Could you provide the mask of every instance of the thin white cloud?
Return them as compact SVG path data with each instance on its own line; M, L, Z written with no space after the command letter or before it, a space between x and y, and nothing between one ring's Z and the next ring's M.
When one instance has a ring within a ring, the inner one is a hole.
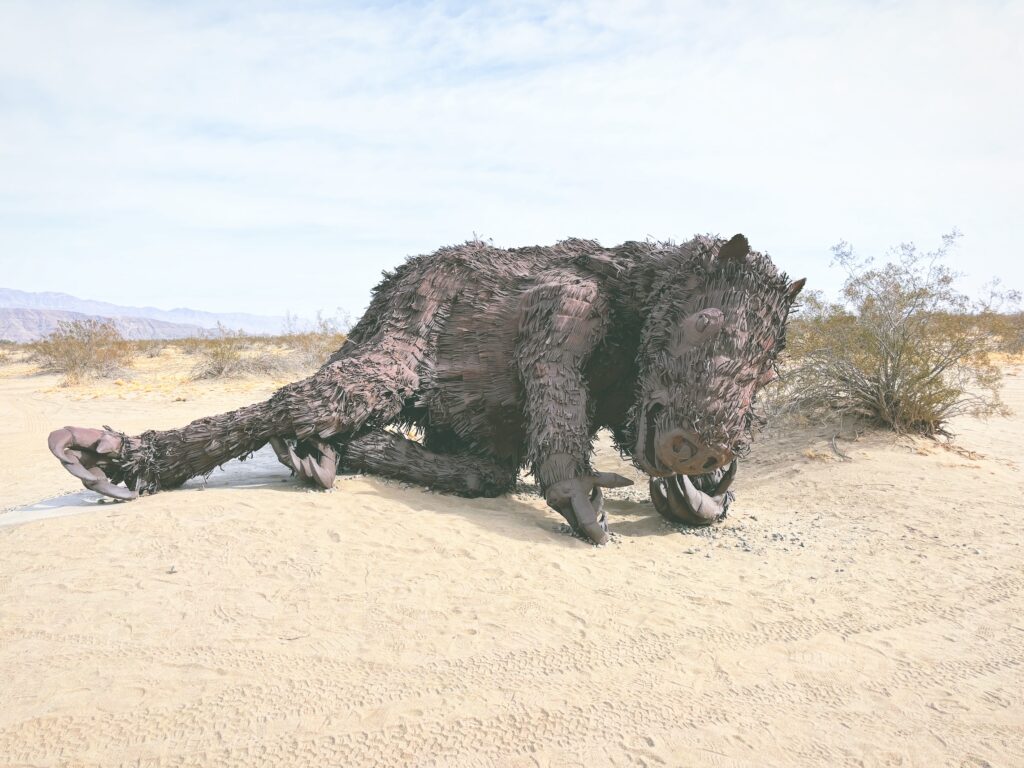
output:
M960 255L976 286L993 274L1023 286L1024 270L1007 259L1019 233L1017 201L1023 198L1022 13L1019 4L893 3L637 3L336 5L313 3L28 3L0 6L0 284L35 290L63 290L100 299L270 312L363 305L380 270L411 254L481 233L506 246L588 235L609 243L645 236L685 238L698 231L745 232L790 271L832 288L840 277L827 269L830 244L842 238L866 252L913 238L928 246L954 225L966 233Z

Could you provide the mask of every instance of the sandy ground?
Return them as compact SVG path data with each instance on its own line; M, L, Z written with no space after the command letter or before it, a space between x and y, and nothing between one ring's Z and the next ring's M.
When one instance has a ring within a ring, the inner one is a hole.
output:
M270 382L189 384L181 371L158 375L159 359L133 381L62 390L53 377L28 376L26 366L0 366L0 707L0 766L600 766L604 765L735 766L1024 766L1024 551L1021 547L1024 485L1019 463L1024 437L1024 366L1008 366L1005 395L1018 414L1009 419L957 422L959 450L880 437L838 443L854 460L841 462L823 438L805 431L765 436L741 467L731 518L711 531L676 530L661 523L648 502L613 501L613 544L597 549L559 532L559 519L529 493L493 500L465 500L367 477L340 477L332 493L306 491L264 457L187 487L129 503L97 504L46 452L45 435L57 426L112 424L127 431L174 426L267 396ZM623 472L617 457L603 448L599 467Z

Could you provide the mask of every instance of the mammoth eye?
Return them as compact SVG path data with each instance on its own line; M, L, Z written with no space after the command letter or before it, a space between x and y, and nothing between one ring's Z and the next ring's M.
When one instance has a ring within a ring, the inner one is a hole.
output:
M690 345L696 345L720 331L724 323L724 316L720 309L714 308L706 308L691 315L683 321L681 331L686 343Z
M672 355L681 355L714 337L722 330L724 323L724 316L720 309L714 308L705 308L686 317L675 327L671 329L668 350Z

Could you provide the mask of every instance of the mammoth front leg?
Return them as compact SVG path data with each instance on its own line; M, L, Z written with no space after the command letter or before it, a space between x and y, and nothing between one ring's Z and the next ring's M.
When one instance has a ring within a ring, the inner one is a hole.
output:
M133 437L113 430L65 427L50 434L49 447L65 468L91 489L108 496L126 500L180 485L190 478L205 475L231 459L245 457L271 441L279 459L301 476L325 488L333 484L336 462L334 445L348 436L364 431L368 424L382 424L394 418L418 383L414 358L403 359L374 348L364 354L343 357L326 366L307 379L281 388L269 400L219 415L201 418L179 429L150 430Z
M592 432L588 394L582 366L603 337L609 309L596 284L567 274L565 281L555 281L538 286L526 296L522 309L516 359L526 396L528 458L548 504L562 515L576 531L600 545L608 541L601 488L631 485L632 481L614 473L594 473L590 465Z
M508 491L513 487L518 469L466 451L446 453L433 452L419 444L398 434L381 430L375 430L351 440L344 447L340 463L344 468L364 471L410 482L470 497L495 497Z

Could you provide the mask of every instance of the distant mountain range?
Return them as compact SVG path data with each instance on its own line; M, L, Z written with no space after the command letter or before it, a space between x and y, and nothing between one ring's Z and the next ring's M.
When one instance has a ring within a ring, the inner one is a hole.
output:
M31 341L44 337L58 328L59 323L92 319L100 319L111 320L126 339L172 339L188 337L200 334L205 330L198 326L165 322L143 318L103 318L99 316L59 310L46 310L11 308L0 308L0 340L23 342Z
M215 313L182 308L163 310L151 307L132 307L81 299L64 293L44 292L36 293L4 288L0 288L0 339L22 342L35 340L51 332L61 321L89 319L113 319L126 338L152 338L161 339L180 338L194 335L205 329L214 329L220 324L233 330L241 330L251 334L280 334L283 330L285 318L239 313Z

